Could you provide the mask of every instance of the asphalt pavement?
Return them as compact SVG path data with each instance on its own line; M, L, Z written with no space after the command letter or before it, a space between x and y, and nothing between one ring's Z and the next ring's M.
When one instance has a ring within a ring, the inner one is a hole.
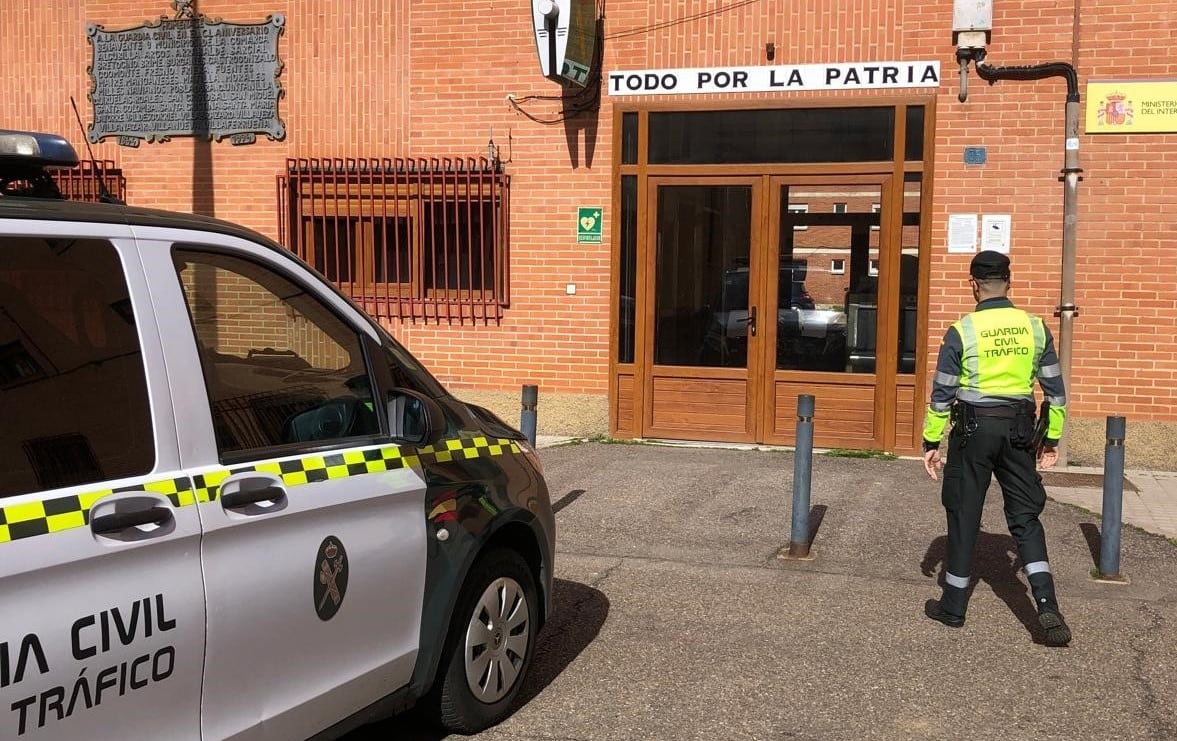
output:
M1175 739L1177 730L1177 546L1165 538L1126 527L1123 533L1122 565L1128 584L1097 583L1090 574L1098 562L1099 519L1074 507L1049 501L1043 516L1061 607L1076 636L1070 648L1046 648L1005 523L996 484L990 489L974 572L977 582L965 628L952 630L922 616L926 599L938 597L945 543L938 485L927 478L919 461L814 457L811 500L812 560L780 559L789 541L794 460L792 452L583 442L540 451L559 522L554 614L539 638L532 672L511 718L474 738L495 741L681 739ZM353 734L355 740L394 738L429 741L446 738L408 715Z

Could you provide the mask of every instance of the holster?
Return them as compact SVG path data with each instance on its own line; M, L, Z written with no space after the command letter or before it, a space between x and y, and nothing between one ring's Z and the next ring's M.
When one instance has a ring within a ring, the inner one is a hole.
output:
M950 414L950 419L955 427L959 427L963 430L969 427L969 431L976 428L976 420L975 411L971 405L957 402L951 407Z
M1034 430L1034 441L1035 449L1041 448L1045 441L1048 431L1051 405L1049 401L1044 400L1041 404L1039 411L1037 424Z
M978 425L975 410L971 405L962 403L955 403L951 409L950 418L953 424L953 432L958 433L956 439L961 448L965 446Z
M1037 448L1039 444L1038 430L1036 424L1034 403L1029 400L1021 400L1018 405L1011 425L1010 442L1015 448L1032 450Z

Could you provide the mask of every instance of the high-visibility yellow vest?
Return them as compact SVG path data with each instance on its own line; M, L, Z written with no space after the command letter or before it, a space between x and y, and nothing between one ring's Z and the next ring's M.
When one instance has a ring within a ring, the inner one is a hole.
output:
M962 363L957 399L972 403L1016 399L1034 400L1033 384L1037 376L1041 358L1045 350L1046 333L1041 319L1017 308L1009 307L988 309L970 313L954 324L963 344Z

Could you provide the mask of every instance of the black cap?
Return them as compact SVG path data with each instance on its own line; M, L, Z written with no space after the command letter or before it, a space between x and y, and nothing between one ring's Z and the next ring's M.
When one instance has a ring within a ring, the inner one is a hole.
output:
M970 263L970 275L977 279L988 279L997 278L1009 280L1010 274L1010 261L1007 255L991 250L984 250L977 254Z

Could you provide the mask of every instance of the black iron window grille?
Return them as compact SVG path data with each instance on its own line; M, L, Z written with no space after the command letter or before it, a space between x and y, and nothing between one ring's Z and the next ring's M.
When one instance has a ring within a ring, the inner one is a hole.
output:
M282 243L322 273L374 317L410 321L498 321L509 302L509 178L497 160L478 159L290 159L278 181L279 232Z

